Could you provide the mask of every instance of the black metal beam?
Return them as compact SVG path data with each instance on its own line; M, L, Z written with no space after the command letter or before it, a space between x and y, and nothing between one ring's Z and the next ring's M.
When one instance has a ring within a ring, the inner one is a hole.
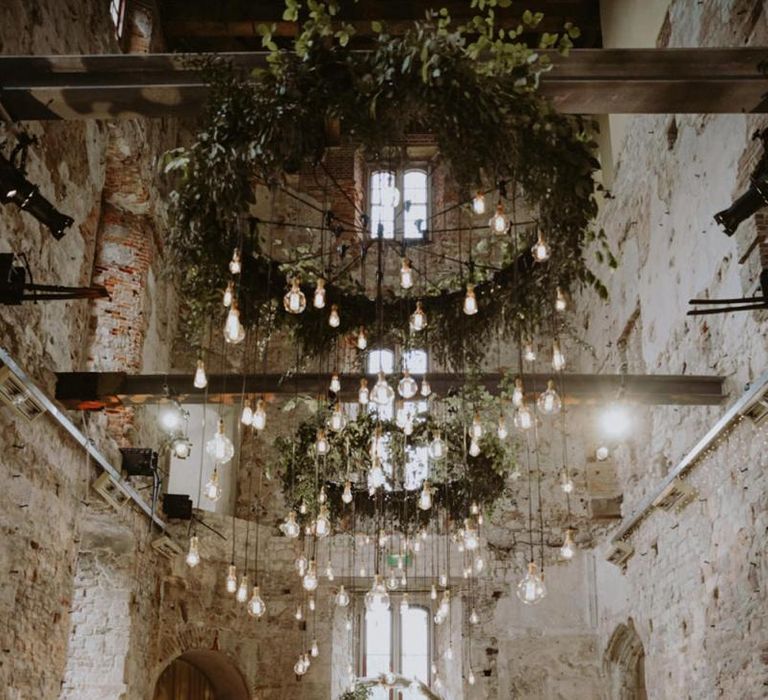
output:
M289 396L294 393L314 395L326 392L331 375L307 373L290 376L275 374L223 375L209 375L207 391L194 388L192 374L160 375L132 375L116 372L99 373L57 373L56 397L65 407L81 410L98 410L108 407L152 404L167 400L166 386L182 403L201 403L207 394L208 401L230 403L239 401L244 380L245 393L273 398L278 395ZM626 400L643 404L664 405L721 405L726 397L723 388L724 378L716 376L658 375L615 375L563 374L562 379L563 399L574 404L594 404L614 398L622 385ZM461 387L465 381L463 374L428 374L429 382L436 396L445 396ZM340 378L342 387L341 400L356 400L360 379L365 375L371 388L377 379L374 375L342 374ZM552 374L527 374L524 379L526 391L535 394L544 390ZM481 375L479 381L491 394L498 394L503 375L496 373Z

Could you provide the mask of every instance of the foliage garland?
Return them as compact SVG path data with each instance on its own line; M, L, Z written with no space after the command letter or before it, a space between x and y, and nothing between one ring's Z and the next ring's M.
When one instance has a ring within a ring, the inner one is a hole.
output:
M302 22L292 51L278 50L268 26L259 27L269 53L266 67L250 74L213 58L203 63L210 90L208 107L194 144L172 153L165 170L180 174L172 199L173 224L170 239L188 309L183 318L191 341L220 308L221 292L228 281L227 264L234 246L243 248L244 266L237 289L244 324L260 323L268 333L278 326L289 327L307 355L325 352L339 333L352 332L376 318L374 304L351 279L341 276L326 286L328 303L341 307L341 327L329 329L325 314L310 309L297 318L281 309L288 276L303 270L305 285L327 271L291 261L277 262L258 234L244 235L244 223L256 181L274 186L305 163L320 163L325 152L327 124L337 122L345 138L376 158L415 131L432 133L452 178L464 191L477 190L483 183L507 180L534 213L553 250L546 265L534 264L529 251L534 235L504 244L502 269L490 273L470 264L465 281L475 282L479 313L470 319L460 312L464 290L453 279L432 289L422 299L430 324L430 344L438 359L455 367L481 357L490 339L500 332L529 335L549 321L555 285L568 292L588 284L604 297L607 291L587 266L583 253L590 243L598 241L598 256L616 264L605 245L605 235L589 226L596 212L592 126L579 117L560 114L537 91L540 74L551 67L548 56L528 47L520 38L524 30L536 26L543 16L526 12L518 29L506 30L495 27L494 6L509 6L508 0L472 1L483 10L464 26L454 27L445 8L431 14L402 36L391 36L379 22L371 23L378 35L370 52L351 51L348 42L352 28L336 21L340 2L287 0L284 20ZM386 300L382 321L388 335L407 337L407 320L416 298ZM579 30L567 24L562 35L542 34L541 47L567 51Z

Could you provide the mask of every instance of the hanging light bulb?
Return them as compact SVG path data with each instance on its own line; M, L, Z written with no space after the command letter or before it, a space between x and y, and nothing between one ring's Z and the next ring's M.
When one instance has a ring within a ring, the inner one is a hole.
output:
M338 373L334 371L331 378L329 385L329 391L337 395L341 390L341 386L340 379Z
M328 321L330 327L334 328L338 328L340 324L340 317L337 304L333 304L331 307L331 310Z
M530 341L525 344L524 349L524 359L528 362L534 362L536 359L536 354L532 344Z
M476 682L476 679L472 669L470 667L467 678L468 683L470 686L474 686Z
M308 565L308 561L305 555L302 553L295 559L294 565L300 577L304 576L307 570Z
M251 405L250 399L245 399L241 416L241 423L245 425L251 425L253 418L253 411Z
M417 300L416 305L416 309L410 317L410 330L413 332L419 332L426 328L428 324L427 317L423 309L422 302Z
M485 566L485 560L480 556L476 556L474 563L475 573L480 574L484 570Z
M467 551L475 551L479 546L479 534L477 529L473 522L469 519L465 519L465 523L463 539L464 545Z
M312 657L317 658L319 655L319 646L317 640L318 639L313 639L312 642L311 646L310 653Z
M543 234L539 232L537 241L533 246L531 250L533 257L536 262L544 262L549 259L551 251L549 246L543 238Z
M418 387L417 383L410 375L409 371L405 369L402 378L398 384L398 392L405 400L413 398L418 392Z
M533 415L527 405L522 404L515 414L514 420L514 424L517 429L524 430L529 430L533 425Z
M565 357L560 347L559 343L556 339L553 343L553 347L552 366L555 371L560 371L564 370L566 364Z
M420 393L422 397L426 398L430 396L432 392L431 387L426 377L423 377L420 389Z
M260 595L260 590L257 584L253 589L251 597L247 605L247 613L253 617L260 618L266 613L266 606L264 601Z
M550 379L547 385L547 390L540 395L537 400L537 404L539 411L545 415L554 415L560 412L562 406L562 402L555 389L554 381Z
M407 578L405 573L403 572L400 579L400 585L403 589L407 587Z
M184 459L188 458L191 452L192 444L190 440L184 435L174 437L171 441L171 449L174 457L178 459Z
M473 607L469 617L469 619L470 623L474 625L479 624L480 621L479 616L476 611Z
M286 311L291 314L301 314L306 308L306 298L300 287L300 278L294 277L291 283L291 287L285 295L283 300L285 312Z
M353 498L351 483L348 479L345 483L344 489L342 495L342 500L345 504L349 504L352 502Z
M356 341L356 345L358 349L362 351L366 349L368 345L368 341L366 333L364 326L360 326L357 336Z
M302 579L302 584L304 589L311 592L317 589L318 583L315 560L314 559L309 562L308 568Z
M237 602L241 603L245 603L248 598L248 588L249 588L247 575L243 574L240 581L236 594L236 598Z
M469 455L473 457L478 457L481 453L481 449L479 444L476 439L473 438L470 442L470 445L468 451Z
M322 456L328 454L329 450L329 444L324 432L321 428L317 431L315 447L318 455Z
M377 425L372 436L370 446L370 454L372 462L375 464L386 456L386 447L381 426L382 425Z
M376 612L389 609L390 602L388 593L382 579L381 575L375 574L371 589L365 595L365 605L367 610L371 612Z
M183 425L185 416L183 411L176 400L162 406L159 412L158 417L160 425L166 432L173 434L180 430Z
M433 439L429 446L429 455L432 459L439 460L445 456L446 452L446 448L445 443L442 439L439 432L436 431L433 435Z
M386 586L388 590L396 590L398 585L398 580L393 570L391 570L389 575L386 580Z
M232 281L228 281L223 297L223 303L224 307L229 308L232 303L234 295L234 286Z
M218 501L222 494L222 489L220 483L218 471L216 467L214 467L211 477L205 485L203 493L206 498L214 502Z
M466 293L463 305L463 310L466 315L473 315L477 314L478 310L477 302L474 289L474 285L468 282L466 289Z
M528 566L527 573L517 586L517 597L524 603L529 605L538 603L546 596L546 588L542 577L538 573L537 566L532 560Z
M342 408L341 404L337 402L335 407L329 419L328 424L329 429L334 432L339 432L343 430L347 424L346 416Z
M332 566L330 562L329 562L326 568L325 573L327 579L331 582L335 580L335 573Z
M335 603L338 607L345 608L349 606L350 602L350 597L342 584L340 586L335 598Z
M609 448L604 445L600 445L596 450L595 455L597 460L601 462L607 460L610 454Z
M206 443L206 452L217 464L224 464L230 461L234 455L234 446L231 441L224 433L224 422L221 418L218 423L217 431L212 439Z
M506 232L509 225L509 220L505 213L503 204L500 201L494 214L488 222L492 232L498 234L503 234Z
M187 565L191 568L196 567L200 562L199 545L199 541L197 536L194 535L190 537L188 553L185 560Z
M472 423L470 429L470 435L473 439L478 440L483 437L483 429L480 417L478 413L476 412L473 418Z
M352 620L348 617L345 622L345 629L348 631L352 631L353 627Z
M321 505L317 518L315 522L315 534L319 537L325 537L329 535L331 530L331 526L329 512L327 505Z
M437 589L435 584L434 583L431 585L430 592L430 599L433 600L433 601L437 599Z
M384 406L390 404L394 398L395 394L394 389L391 388L387 382L383 371L379 371L377 381L372 391L371 396L372 400L379 405Z
M497 436L499 440L505 440L508 436L508 430L506 421L505 417L502 412L499 416L497 428Z
M413 272L410 264L410 260L406 257L402 258L400 273L400 285L402 289L408 289L412 288L414 283Z
M420 509L425 511L430 509L432 506L432 490L428 480L425 480L423 484L422 490L420 494L418 505Z
M360 383L358 394L358 401L362 406L366 406L369 402L370 397L370 393L368 387L368 383L366 378L361 378Z
M261 398L257 400L255 408L252 415L252 419L251 423L254 429L260 431L264 429L266 424L266 413L264 400Z
M453 660L454 655L453 653L453 649L452 642L449 642L449 644L444 653L444 656L445 660L449 661Z
M203 359L198 359L197 362L196 369L194 377L193 384L195 388L202 389L207 386L207 378Z
M300 533L300 528L296 518L296 515L294 511L290 511L285 520L280 526L280 528L284 535L289 538L294 539L298 537Z
M302 656L301 655L294 665L294 673L298 676L303 676L308 669L305 669Z
M564 559L569 560L573 558L575 551L575 546L572 537L572 531L567 528L565 538L563 544L560 549L560 554Z
M515 380L512 396L512 402L514 407L518 408L523 405L524 401L524 389L522 380L519 376Z
M475 195L472 200L472 210L475 215L481 215L485 213L486 208L485 195L479 190Z
M237 589L237 583L236 566L233 564L229 564L228 571L226 579L226 591L231 594L235 593Z
M314 308L319 309L323 309L326 303L326 299L325 280L322 278L318 278L316 287L313 298L313 304Z
M301 603L299 603L294 614L294 618L298 621L300 621L304 619L303 609Z
M233 255L229 264L229 270L231 274L235 275L240 273L242 269L240 250L236 247L233 252Z
M559 312L564 312L567 307L567 302L565 297L560 287L557 287L556 291L555 310Z
M560 486L564 493L569 494L574 491L574 483L567 471L564 469L561 474L561 482Z
M407 592L403 594L400 604L400 613L403 614L409 610L410 604L409 598L409 594Z
M439 577L439 582L440 586L444 587L447 586L448 578L447 574L446 572L442 572Z
M245 338L245 330L240 322L238 305L236 300L233 300L226 319L224 330L225 342L232 344L238 344Z

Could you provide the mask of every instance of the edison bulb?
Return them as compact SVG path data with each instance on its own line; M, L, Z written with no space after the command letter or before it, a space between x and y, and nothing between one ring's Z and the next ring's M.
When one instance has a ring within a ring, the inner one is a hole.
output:
M237 583L236 566L233 564L229 564L228 571L226 579L226 589L228 593L233 594L237 591Z
M444 658L449 661L453 659L454 656L453 651L452 643L449 643L448 647L447 648L444 653Z
M472 200L472 210L475 215L481 215L485 213L486 208L485 195L479 190L475 195Z
M229 265L229 270L231 274L235 275L241 273L242 267L240 253L239 249L235 248L231 259Z
M215 502L219 500L222 494L222 489L220 483L218 471L215 466L214 469L209 480L205 485L203 493L208 500Z
M340 379L338 373L334 372L332 375L329 385L329 391L337 395L341 390L341 386Z
M565 494L571 494L574 490L574 483L566 470L563 470L561 477L561 488Z
M292 281L290 290L285 295L283 300L285 310L291 314L302 314L306 307L306 298L300 287L300 282L299 278L294 278Z
M552 366L555 371L560 371L564 370L566 364L565 357L560 347L559 343L556 339L553 343L553 347Z
M353 499L353 495L351 485L351 483L348 479L345 483L343 492L341 497L342 501L346 504L350 504Z
M469 618L469 622L474 625L479 624L480 621L479 616L474 608L473 608L470 614Z
M300 621L304 619L303 609L300 603L299 603L294 614L294 618L298 621Z
M435 584L433 583L430 588L430 599L434 601L435 600L437 599L437 589Z
M485 561L480 555L475 558L474 564L475 572L478 574L482 573L485 567Z
M314 308L319 309L323 309L326 303L326 299L325 280L322 278L318 278L316 287L313 298L313 304Z
M470 441L470 445L468 451L470 456L475 457L479 456L481 453L481 449L479 443L474 438Z
M419 497L418 506L420 509L425 511L430 509L432 506L432 491L428 480L425 480L423 484L422 490Z
M253 420L253 411L251 407L250 399L245 399L243 409L241 415L241 423L245 425L251 425Z
M377 381L372 391L371 397L375 403L381 406L389 405L394 398L395 394L394 389L390 387L385 378L384 372L379 371Z
M290 511L285 520L281 525L280 528L284 535L290 539L294 539L298 537L300 533L300 528L296 518L296 515L294 511Z
M405 613L410 609L409 593L404 593L400 603L400 609L401 615Z
M319 647L318 643L316 639L313 639L312 642L311 646L310 653L312 657L317 658L319 655Z
M248 597L248 577L244 574L241 578L236 594L236 600L241 603L245 603Z
M318 455L322 456L328 454L329 450L329 444L324 431L321 429L317 431L315 447Z
M311 592L317 589L318 585L318 581L316 569L316 564L314 560L311 560L307 570L302 579L302 584L304 589Z
M368 345L368 341L365 329L362 325L359 329L356 340L356 347L362 351L366 349Z
M499 234L503 234L506 232L509 225L509 220L505 213L503 204L500 202L497 206L496 211L489 221L489 225L493 233Z
M338 328L340 324L340 317L337 304L333 304L331 307L331 310L328 321L329 326L333 328Z
M527 342L524 347L524 351L523 355L525 360L528 362L534 362L536 359L536 354L532 344L533 343Z
M416 305L416 309L410 317L410 328L412 332L418 332L426 328L428 324L426 315L423 309L422 302L417 300Z
M536 262L544 262L549 259L551 251L549 246L544 239L542 233L540 232L537 240L531 250L533 257Z
M470 429L470 435L473 439L478 440L483 437L483 429L479 414L475 413Z
M565 538L563 544L560 549L560 554L564 559L569 560L573 558L575 551L575 546L572 537L571 531L569 528L566 532Z
M465 525L463 539L466 550L471 552L479 548L479 534L477 529L473 523L469 519L465 519Z
M207 386L207 378L205 370L204 362L202 359L198 359L197 362L196 369L194 377L193 384L195 388L202 389Z
M508 430L506 420L503 414L501 414L498 419L497 432L497 436L499 440L505 440L508 436Z
M206 452L217 464L224 464L230 461L234 455L234 446L231 441L224 433L224 421L220 419L218 423L217 431L212 439L206 443Z
M330 533L331 527L328 507L324 505L320 507L320 509L315 524L315 534L319 537L327 537Z
M473 315L477 314L478 310L477 302L474 289L474 285L468 282L466 289L466 293L463 305L463 310L466 315Z
M233 300L234 294L234 287L232 281L229 281L225 290L223 297L223 305L227 308L231 306Z
M434 432L433 439L429 446L429 455L432 459L439 460L445 456L446 450L445 443L438 432Z
M300 655L294 666L294 672L297 676L301 676L305 674L307 670L304 666L303 659Z
M405 370L402 378L398 384L398 392L405 400L413 398L418 392L418 386L416 381L411 377L409 371Z
M238 344L245 338L245 331L240 322L239 311L236 300L233 300L226 319L224 330L225 342L232 344Z
M199 545L199 541L197 536L194 535L190 537L188 552L185 560L187 565L191 568L196 567L200 562Z
M365 605L367 610L371 612L376 612L389 609L390 605L389 595L383 582L381 575L376 574L371 589L365 595Z
M363 407L369 403L370 395L367 379L361 377L360 384L358 395L358 401Z
M420 389L420 395L425 398L429 397L432 392L431 386L428 381L426 377L423 377Z
M251 423L254 429L260 431L264 429L266 424L266 413L264 399L258 399L252 417Z
M515 408L518 408L523 405L524 401L524 389L522 380L519 376L515 380L512 396L512 403Z
M318 498L318 502L321 504L325 504L327 501L327 496L324 484L323 486L321 486Z
M537 567L534 562L529 562L527 573L517 586L517 597L525 604L531 605L539 602L546 596L546 588L542 576L539 575Z
M564 312L567 307L567 302L565 297L560 287L557 287L556 292L555 307L556 311L560 312Z
M390 573L386 580L386 586L389 590L393 590L397 589L398 583L397 577L395 576L394 571L390 571Z
M406 257L403 257L402 260L400 272L400 287L406 290L412 288L414 283L413 275L413 271L410 264L410 260Z
M261 598L259 586L254 586L251 597L247 605L247 613L253 617L260 618L266 613L266 606L263 599Z
M470 669L468 675L467 679L468 683L470 686L474 686L476 681L476 679L472 669Z
M308 561L305 555L302 553L295 559L294 565L300 577L303 577L307 571Z
M540 395L537 400L537 405L540 412L546 415L554 415L560 412L562 404L561 400L555 389L555 386L553 380L549 380L547 386L547 390Z
M609 456L610 452L607 446L601 445L596 450L596 459L601 462L607 460Z
M344 608L348 607L350 603L350 598L342 583L340 586L335 598L335 602L338 607Z
M515 427L521 430L529 430L533 425L533 415L527 405L523 404L517 411L514 418L514 423Z

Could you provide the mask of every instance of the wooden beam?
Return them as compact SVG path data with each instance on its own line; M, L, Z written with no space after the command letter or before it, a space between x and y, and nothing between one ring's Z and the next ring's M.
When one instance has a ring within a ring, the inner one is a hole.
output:
M757 66L768 58L768 49L743 47L724 49L575 49L567 59L551 51L554 68L542 75L541 90L561 112L585 114L618 113L768 113L768 79ZM195 114L205 99L206 89L197 70L180 54L57 56L0 56L0 99L16 120L73 119L105 119ZM262 52L220 54L237 65L249 68L263 64L265 56Z
M57 374L56 397L67 408L82 410L98 410L110 407L152 404L168 400L168 391L183 403L201 403L206 398L211 402L234 403L239 400L243 386L246 394L261 395L271 399L295 394L314 395L326 392L331 375L309 373L290 376L275 374L224 375L209 375L207 391L194 388L192 374L160 375L131 375L124 373L76 373ZM615 398L623 382L625 398L631 402L655 405L721 405L726 397L723 391L724 378L716 376L658 375L610 375L566 374L562 378L562 392L566 401L575 404L595 404ZM428 374L434 395L445 396L460 388L466 380L462 374ZM377 379L374 375L345 374L340 377L342 387L341 400L355 401L361 377L366 376L371 388ZM526 374L524 387L532 395L544 391L552 374ZM491 394L498 394L503 375L489 372L478 380Z

